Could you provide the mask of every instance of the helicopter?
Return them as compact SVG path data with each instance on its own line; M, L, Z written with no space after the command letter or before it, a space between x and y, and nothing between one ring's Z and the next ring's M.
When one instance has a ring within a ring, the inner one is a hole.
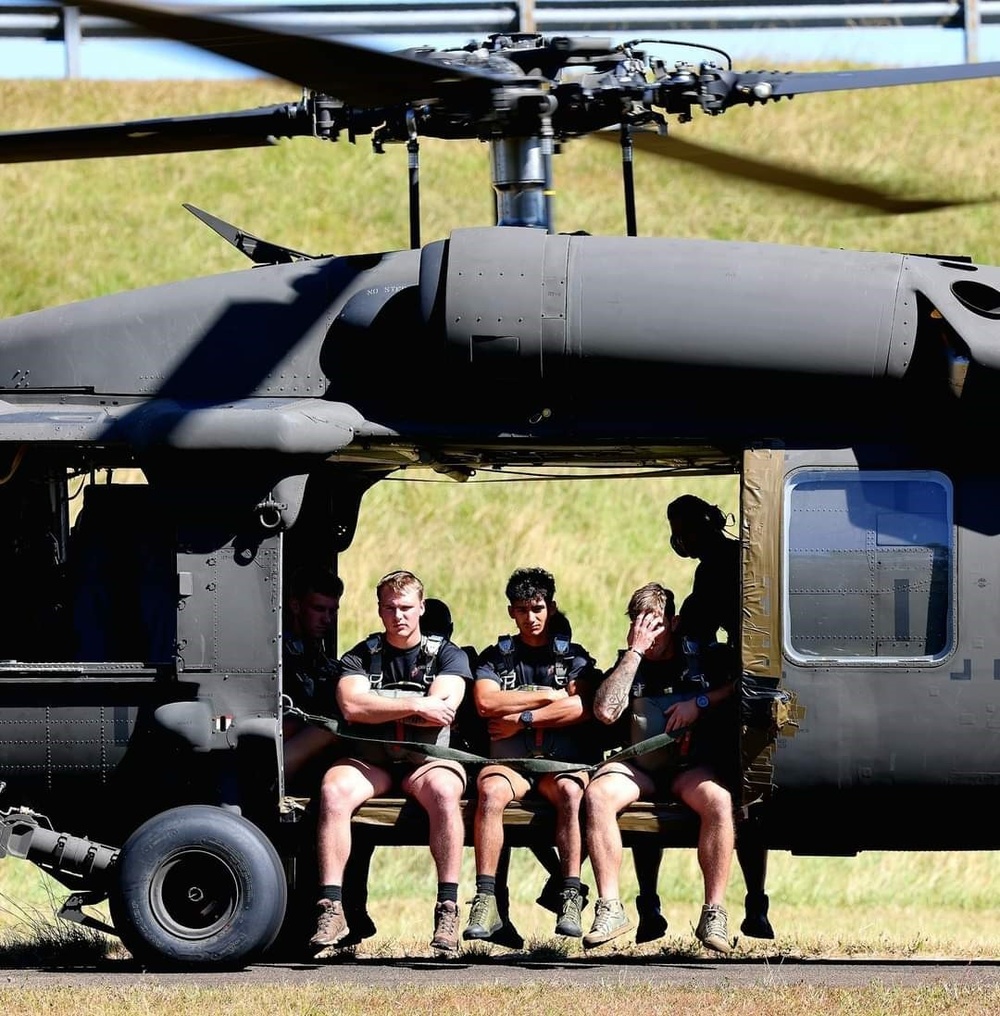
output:
M637 236L633 168L635 149L749 175L781 176L787 185L893 214L947 207L947 199L913 199L680 142L667 125L808 94L998 76L1000 64L799 73L734 70L728 61L666 66L632 42L502 35L459 50L387 52L241 24L237 16L106 0L84 0L82 9L131 21L303 86L301 100L237 112L0 133L0 164L266 146L293 136L407 146L410 248L319 257L264 239L196 207L192 212L253 263L251 268L47 308L0 321L0 556L10 587L34 592L8 601L0 623L0 804L0 854L29 859L71 890L61 915L85 922L83 907L109 898L114 929L138 956L190 965L250 962L279 934L293 853L282 819L282 585L305 561L335 561L351 545L365 491L397 470L420 464L461 480L484 466L620 464L739 476L742 555L742 687L792 696L797 728L741 727L742 794L772 849L843 855L866 849L996 849L993 826L968 820L991 803L1000 780L996 682L1000 674L996 587L1000 574L1000 476L982 452L1000 377L1000 270L956 255L901 254ZM489 146L496 225L455 229L445 240L420 241L419 139L478 139ZM589 136L621 147L626 236L558 234L552 192L555 148ZM448 402L413 397L444 377L454 382ZM146 483L113 482L116 473L139 469Z

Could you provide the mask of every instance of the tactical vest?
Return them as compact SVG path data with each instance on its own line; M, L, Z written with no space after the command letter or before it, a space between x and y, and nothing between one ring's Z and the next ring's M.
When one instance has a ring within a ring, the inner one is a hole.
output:
M445 640L443 636L438 634L428 634L422 636L416 667L419 673L417 680L413 681L385 683L382 660L384 642L382 633L372 633L366 640L366 646L370 655L369 672L368 676L372 690L378 691L392 687L398 688L407 685L421 688L425 693L432 683L439 666L438 653Z
M390 697L418 696L427 694L440 665L439 652L445 640L440 634L424 634L410 680L386 681L383 669L384 633L374 633L365 640L370 655L369 674L370 688L378 694ZM446 746L450 743L450 727L415 726L402 719L372 727L363 727L366 736L380 738L389 741L413 742ZM405 749L387 743L362 745L360 756L376 764L404 760L415 761Z
M551 639L549 647L552 653L554 669L554 688L565 688L569 680L573 659L570 649L570 638L560 634ZM501 689L505 691L514 690L517 686L517 662L514 646L514 636L507 634L498 637L497 644L502 660L499 674Z

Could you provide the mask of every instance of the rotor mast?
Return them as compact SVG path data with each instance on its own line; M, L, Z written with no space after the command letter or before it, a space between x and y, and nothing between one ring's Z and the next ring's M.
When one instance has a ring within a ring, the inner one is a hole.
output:
M489 140L492 182L496 200L496 226L522 226L545 229L549 233L554 232L554 200L552 164L554 146L551 122L547 116L540 134L532 137L518 138L501 137Z

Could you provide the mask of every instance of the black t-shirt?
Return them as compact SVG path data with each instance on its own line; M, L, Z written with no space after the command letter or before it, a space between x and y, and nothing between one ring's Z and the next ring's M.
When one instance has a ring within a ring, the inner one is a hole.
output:
M405 650L391 646L383 636L380 640L382 685L416 682L430 686L424 679L427 661L422 642ZM467 653L449 640L444 640L438 649L433 668L433 675L444 674L454 675L470 680L472 676ZM372 663L372 651L366 640L359 643L340 659L339 676L359 675L370 676Z
M686 688L682 682L686 664L683 654L676 652L672 656L664 660L654 660L643 657L636 670L630 690L630 700L640 697L654 697L668 694L668 688L675 692L685 690L700 692L701 686ZM619 654L619 661L624 653L622 650Z
M557 687L557 671L560 666L565 669L563 683L580 679L595 682L599 677L593 660L581 645L570 642L565 653L557 654L552 643L541 647L532 647L525 644L518 635L511 639L510 661L514 664L512 688L530 686ZM483 651L476 663L476 679L488 679L504 686L504 676L508 666L508 658L498 642Z
M410 648L401 649L391 646L383 636L377 636L381 679L373 685L385 689L390 685L419 684L427 694L435 676L445 674L472 680L467 652L448 640L442 640L432 664L425 648L425 640ZM354 742L351 754L378 765L402 761L419 764L421 760L408 751L395 746L371 743L375 741L398 741L428 743L446 746L450 743L451 728L415 726L401 720L382 723L352 723L344 731L367 740ZM373 649L369 643L375 636L355 646L341 658L339 677L362 675L367 678L371 687Z
M476 679L494 681L507 691L531 686L554 688L576 681L576 691L588 698L601 677L593 659L580 644L570 642L565 652L557 652L553 642L541 647L528 647L518 635L511 638L511 652L506 655L499 642L483 651L476 664ZM511 737L490 742L490 755L494 758L523 758L539 756L572 762L593 762L599 760L602 754L603 740L594 721L588 719L579 723L558 727L519 731ZM510 663L514 668L508 673Z
M635 732L633 725L634 701L639 698L655 698L668 694L668 688L674 692L688 689L683 680L686 663L685 659L679 651L666 660L640 659L629 690L629 706L615 722L605 727L605 743L608 748L619 749L633 743ZM616 668L628 650L619 650L615 665ZM689 689L694 693L701 692L701 686ZM607 671L609 676L614 667Z
M286 635L283 640L282 689L292 700L293 704L304 711L329 715L335 706L333 690L338 671L337 662L327 655L322 644L318 641L306 640L294 635Z
M725 629L728 643L737 644L741 608L740 597L740 545L738 541L726 538L713 543L710 551L702 558L695 571L691 592L681 605L679 634L694 639L704 648L716 640L718 629Z

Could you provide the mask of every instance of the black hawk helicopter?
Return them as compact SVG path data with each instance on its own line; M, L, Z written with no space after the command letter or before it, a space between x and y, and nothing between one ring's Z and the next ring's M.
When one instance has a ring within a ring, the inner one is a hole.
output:
M83 10L125 19L304 86L302 100L240 112L0 134L0 163L264 146L295 135L409 147L411 249L319 258L252 235L199 209L191 210L255 263L254 269L113 295L0 320L1 561L10 586L33 594L8 600L0 622L0 775L8 808L0 813L0 853L30 859L73 890L63 915L82 920L82 906L109 897L116 929L140 956L190 964L247 962L272 944L282 922L290 856L282 820L281 578L307 559L334 562L352 540L364 491L399 467L421 463L460 476L485 465L639 463L741 477L743 683L764 702L763 719L750 694L734 746L742 758L743 798L771 848L830 855L869 849L984 849L998 846L993 824L969 820L994 802L1000 780L998 585L1000 581L1000 473L980 449L1000 391L1000 270L964 258L637 237L631 167L635 147L894 213L945 206L711 151L666 135L667 123L810 93L998 76L1000 64L808 73L738 72L726 62L666 66L637 47L590 39L499 36L461 50L378 53L344 42L252 27L218 13L85 0ZM497 223L421 245L418 159L420 138L476 138L489 144ZM591 134L621 145L628 236L558 235L551 196L554 147ZM148 483L90 483L75 518L68 501L81 476L139 467ZM454 379L455 399L413 398L439 377ZM795 707L779 722L772 709L779 700Z

